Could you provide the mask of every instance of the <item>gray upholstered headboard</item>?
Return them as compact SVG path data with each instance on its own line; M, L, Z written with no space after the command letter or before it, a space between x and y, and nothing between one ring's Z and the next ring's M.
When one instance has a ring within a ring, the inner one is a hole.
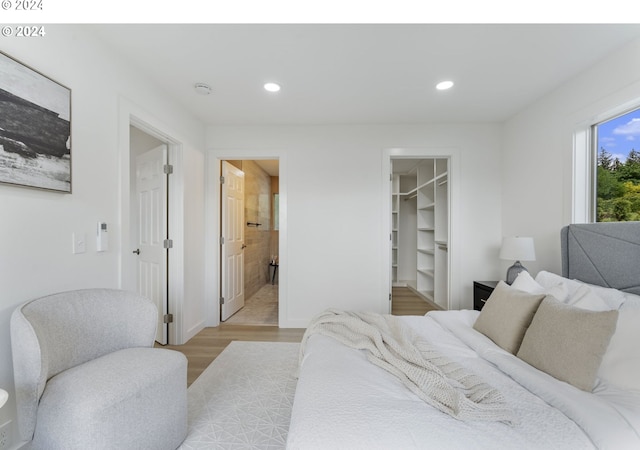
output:
M605 222L588 224L573 224L562 228L561 233L562 259L562 275L567 278L576 279L592 284L613 288L640 295L640 222Z

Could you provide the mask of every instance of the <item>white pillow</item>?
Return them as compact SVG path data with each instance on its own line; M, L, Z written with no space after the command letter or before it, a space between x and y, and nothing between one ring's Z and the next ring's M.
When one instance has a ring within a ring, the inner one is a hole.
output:
M572 280L550 272L546 271L539 271L535 278L536 282L545 288L549 288L553 286L557 285L561 283L568 289L568 297L573 296L577 290L583 283L577 280Z
M568 299L567 304L591 311L606 311L614 309L609 306L606 302L589 287L585 284L583 285Z
M615 289L611 288L607 288L600 286L583 283L587 286L592 289L594 293L598 295L601 299L609 305L610 309L619 309L625 301L625 295L622 291Z
M631 293L623 292L624 300L624 304L631 305L633 305L637 307L640 307L640 295L633 294Z
M586 283L576 279L570 279L545 271L540 271L534 280L543 287L548 288L561 282L565 284L569 291L569 295L568 298L572 298L581 287L585 285L592 289L595 294L596 294L609 305L609 309L619 309L625 300L625 296L630 294L626 294L619 290Z
M562 302L566 302L569 295L569 291L563 280L560 280L555 283L551 283L547 286L542 285L532 278L530 274L526 271L522 271L518 275L510 287L532 294L541 294L550 295Z
M544 287L535 281L527 271L521 271L517 276L511 286L516 289L531 293L540 293L544 292Z
M598 373L598 378L621 389L634 391L640 394L640 302L628 301L618 310L619 314L616 329L602 360Z

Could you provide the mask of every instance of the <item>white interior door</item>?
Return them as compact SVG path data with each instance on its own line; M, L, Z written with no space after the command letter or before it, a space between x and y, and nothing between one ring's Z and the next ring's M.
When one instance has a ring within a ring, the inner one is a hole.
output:
M243 256L244 242L244 173L226 161L222 161L222 173L223 181L221 190L222 194L221 211L222 228L221 251L222 258L221 265L221 320L224 321L244 306L244 260Z
M141 155L136 158L136 183L138 210L138 234L139 242L138 249L133 252L138 252L138 292L150 299L156 304L159 313L156 340L163 345L167 345L168 324L164 322L164 316L168 313L167 302L167 263L168 251L165 247L164 242L167 237L167 175L163 172L167 159L167 145L162 145Z

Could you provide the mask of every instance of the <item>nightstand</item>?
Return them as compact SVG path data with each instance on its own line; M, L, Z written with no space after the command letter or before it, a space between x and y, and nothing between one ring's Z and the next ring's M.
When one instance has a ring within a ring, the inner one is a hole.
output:
M481 310L484 305L491 294L497 285L499 281L474 281L473 285L474 307L475 310Z

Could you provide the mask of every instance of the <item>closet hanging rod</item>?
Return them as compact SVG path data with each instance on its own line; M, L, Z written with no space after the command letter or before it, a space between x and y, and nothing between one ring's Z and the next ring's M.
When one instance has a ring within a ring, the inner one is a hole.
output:
M408 201L409 200L417 197L417 192L405 198L404 197L404 201Z

